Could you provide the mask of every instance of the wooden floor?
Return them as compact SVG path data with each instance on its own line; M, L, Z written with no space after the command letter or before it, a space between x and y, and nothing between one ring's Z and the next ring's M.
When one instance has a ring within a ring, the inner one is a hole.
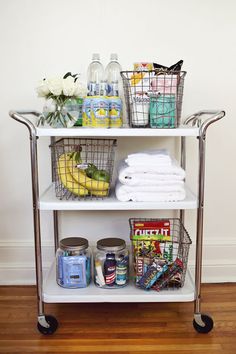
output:
M236 284L209 284L203 285L202 296L202 310L212 315L215 325L213 331L208 334L199 334L192 328L193 310L193 303L161 303L101 304L46 304L45 313L54 315L61 325L53 335L45 336L39 333L36 328L36 292L35 287L0 287L0 353L59 353L99 353L124 354L133 353L142 354L146 353L217 354L236 354Z

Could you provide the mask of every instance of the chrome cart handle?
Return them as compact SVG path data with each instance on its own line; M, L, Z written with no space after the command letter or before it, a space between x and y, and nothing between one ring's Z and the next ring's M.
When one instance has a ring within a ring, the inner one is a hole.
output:
M41 113L37 111L15 111L11 110L9 113L10 117L23 124L26 125L29 131L31 138L33 135L36 136L36 127L33 122L26 118L25 115L33 115L37 117L40 117Z
M200 135L204 137L206 133L206 131L209 126L210 125L221 119L225 116L225 111L203 110L202 110L190 116L185 119L184 124L187 125L195 126L199 127L200 131ZM205 118L205 119L201 116L208 116L208 118Z

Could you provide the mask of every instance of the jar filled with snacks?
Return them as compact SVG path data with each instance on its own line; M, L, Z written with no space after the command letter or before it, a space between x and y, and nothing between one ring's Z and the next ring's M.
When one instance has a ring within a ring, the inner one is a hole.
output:
M97 241L97 247L95 251L94 258L94 281L97 286L103 288L108 288L110 289L123 287L127 285L129 276L129 252L126 246L125 240L118 238L104 238Z
M60 244L56 254L57 284L65 288L83 288L88 286L90 282L91 278L91 253L87 239L80 237L71 237L60 240Z

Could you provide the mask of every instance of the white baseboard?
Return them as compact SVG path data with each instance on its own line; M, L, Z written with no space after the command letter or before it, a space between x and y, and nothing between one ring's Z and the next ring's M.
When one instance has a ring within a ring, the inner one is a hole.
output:
M35 285L34 249L33 242L14 240L15 241L2 240L0 243L0 285ZM236 243L234 238L226 238L216 240L212 239L204 243L204 252L202 272L202 283L213 283L236 282L236 260L235 256L236 252ZM43 260L43 271L46 272L49 268L54 256L54 248L52 242L48 241L44 241L42 246ZM194 274L194 245L192 245L189 258L189 267Z

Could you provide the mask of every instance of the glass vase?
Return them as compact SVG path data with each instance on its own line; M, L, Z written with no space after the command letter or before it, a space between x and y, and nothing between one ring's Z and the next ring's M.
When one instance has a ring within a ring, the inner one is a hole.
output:
M75 98L71 98L61 99L59 97L56 99L52 99L54 98L47 99L44 105L43 110L42 117L40 117L39 124L43 124L46 123L50 126L54 128L70 128L74 126L79 120L81 116L81 104L79 100Z

